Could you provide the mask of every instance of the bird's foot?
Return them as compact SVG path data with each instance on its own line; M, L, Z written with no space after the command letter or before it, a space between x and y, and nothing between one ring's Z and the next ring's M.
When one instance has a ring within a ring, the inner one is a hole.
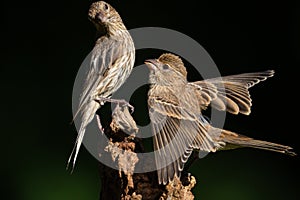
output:
M96 97L95 100L101 102L106 102L115 103L119 105L122 104L124 107L124 105L129 107L131 111L132 114L134 112L134 108L130 103L123 99L114 99L103 97Z

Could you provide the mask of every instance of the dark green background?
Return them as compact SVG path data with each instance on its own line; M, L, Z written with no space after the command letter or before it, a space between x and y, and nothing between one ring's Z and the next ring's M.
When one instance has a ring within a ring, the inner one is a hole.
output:
M99 196L100 183L96 160L82 147L75 171L71 176L65 169L67 160L75 141L76 132L74 126L69 124L72 118L71 107L72 86L79 66L94 44L95 29L87 18L87 12L91 1L17 1L1 3L1 66L0 70L1 96L1 199L48 200L96 200ZM244 2L237 4L190 1L147 1L115 0L110 2L119 12L128 29L152 26L170 28L181 32L198 41L209 53L216 63L221 73L225 75L271 69L276 71L275 77L251 89L254 107L250 116L236 116L228 115L225 128L253 137L293 146L299 154L299 116L299 100L296 94L299 90L298 77L300 42L300 10L297 4L289 4L285 1L278 3ZM192 168L198 184L194 190L197 199L214 200L220 199L263 200L299 199L299 158L258 150L243 149L212 154L197 162ZM137 53L137 64L141 64L144 59L159 56L157 51L142 51ZM196 75L189 75L190 80L201 79Z

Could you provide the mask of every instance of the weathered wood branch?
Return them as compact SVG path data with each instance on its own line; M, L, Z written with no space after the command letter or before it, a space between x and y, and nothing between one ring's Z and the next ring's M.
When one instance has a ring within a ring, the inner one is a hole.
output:
M182 180L176 179L167 185L159 185L157 178L156 171L144 173L134 173L135 166L139 161L138 153L144 151L142 140L135 136L140 134L135 122L126 106L119 106L118 104L113 112L112 119L109 127L105 129L105 134L110 139L105 149L106 152L110 153L112 161L117 165L119 170L113 169L103 164L100 164L101 184L100 200L151 200L158 199L163 200L167 199L182 200L190 200L195 198L191 191L191 189L195 186L196 182L195 178L189 174L183 175L181 179Z

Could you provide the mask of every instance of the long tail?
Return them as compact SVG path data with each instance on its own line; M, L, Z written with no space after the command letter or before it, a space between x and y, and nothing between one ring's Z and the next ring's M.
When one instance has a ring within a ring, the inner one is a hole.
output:
M78 132L78 135L74 146L70 156L68 160L67 167L68 170L69 165L73 159L72 166L72 172L74 169L76 161L85 133L87 125L92 121L98 108L100 107L99 103L98 103L94 101L90 101L88 104L84 105L84 106L81 112L83 113L82 116L80 128Z
M267 150L281 153L286 154L291 156L295 156L297 154L291 150L294 148L287 146L270 142L269 142L258 140L231 132L226 130L221 130L221 133L219 137L218 142L222 143L225 145L219 150L224 150L242 147L249 147L254 148Z
M82 143L86 128L86 126L83 126L81 125L78 135L76 139L76 141L72 151L69 157L66 169L70 168L69 167L69 165L72 160L73 157L72 168L72 172L73 172L75 165L79 150L80 150L80 147ZM74 154L74 158L73 156Z

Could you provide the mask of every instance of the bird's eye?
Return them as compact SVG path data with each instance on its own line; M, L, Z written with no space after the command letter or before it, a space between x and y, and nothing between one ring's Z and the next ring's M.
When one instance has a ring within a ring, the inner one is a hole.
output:
M104 10L108 11L106 10L108 10L108 5L106 4L104 4Z
M169 69L169 66L167 65L163 65L162 69L163 68L165 70Z

